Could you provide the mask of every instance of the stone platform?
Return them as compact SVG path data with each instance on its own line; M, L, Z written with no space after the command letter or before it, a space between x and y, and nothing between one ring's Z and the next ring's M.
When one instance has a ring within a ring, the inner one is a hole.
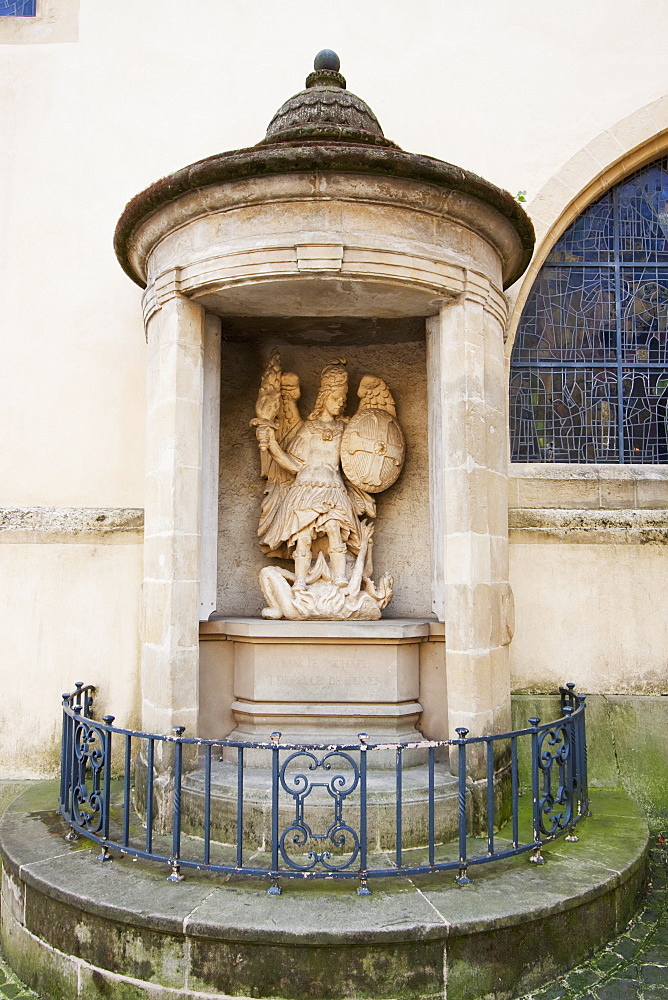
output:
M396 998L462 1000L507 1000L553 979L601 947L624 928L640 902L644 885L648 831L643 816L623 792L596 791L592 798L593 817L578 826L579 843L558 842L545 851L546 865L534 867L525 856L472 869L473 884L456 887L450 874L377 880L370 897L357 897L354 883L286 881L282 896L268 897L264 881L189 873L181 884L167 883L165 870L118 856L111 864L101 864L85 841L69 846L54 810L55 783L36 785L13 803L0 824L0 846L3 862L2 944L9 962L22 978L52 1000L140 1000L211 1000L216 997L332 998Z

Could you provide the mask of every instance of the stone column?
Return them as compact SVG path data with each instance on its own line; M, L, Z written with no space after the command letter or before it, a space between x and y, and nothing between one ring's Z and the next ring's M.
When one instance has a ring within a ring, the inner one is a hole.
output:
M457 727L466 727L472 736L503 731L510 723L510 695L504 612L508 602L506 409L502 335L506 301L483 277L468 274L466 291L427 322L430 442L430 475L432 518L432 581L433 609L445 626L448 717L451 738ZM481 774L485 756L483 751L471 758L473 774Z
M196 735L198 715L198 657L200 510L203 373L203 353L205 334L205 314L203 308L177 293L165 297L147 323L148 352L147 399L147 474L145 516L144 606L142 664L142 726L146 731L169 733L173 726L184 725L188 735Z

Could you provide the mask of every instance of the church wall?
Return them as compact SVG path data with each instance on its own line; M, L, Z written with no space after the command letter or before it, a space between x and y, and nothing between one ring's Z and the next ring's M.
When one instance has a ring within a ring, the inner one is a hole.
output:
M572 0L558 8L490 0L458 6L373 0L355 10L304 0L182 4L182 0L119 0L111 6L95 0L48 2L49 11L67 21L37 35L0 17L0 195L1 273L0 510L48 507L64 512L86 507L141 508L144 503L145 346L140 290L121 272L110 245L115 223L127 200L156 179L201 157L258 142L281 100L300 89L314 53L325 44L339 50L350 88L371 104L387 135L405 147L460 164L515 192L524 190L528 203L587 144L602 169L637 141L632 121L625 146L604 130L665 94L664 43L654 0L595 0L585 5ZM0 721L3 776L51 773L57 764L60 695L78 678L100 685L100 703L124 722L132 721L138 682L138 622L142 568L140 531L130 542L72 541L36 531L22 543L0 531L0 680L3 692ZM565 678L560 665L601 691L612 681L650 691L662 661L664 570L660 544L520 542L511 528L511 567L519 624L510 650L516 688L542 689ZM221 609L245 614L260 606L254 572L262 561L254 537L261 490L256 445L247 425L261 365L257 359L228 398L247 393L224 448L236 445L227 467L249 495L230 520L228 497L221 508ZM411 442L403 478L381 501L376 554L379 567L398 576L392 615L429 613L427 533L417 532L419 560L407 550L426 512L426 487L408 486L412 460L418 485L427 461L418 438ZM418 415L402 386L406 375L396 356L388 376L403 421ZM398 539L384 538L384 526L401 513L411 515L411 529ZM16 706L30 708L30 729L17 734ZM640 495L657 488L646 482L623 507L647 506ZM564 483L540 507L563 506ZM659 122L647 111L648 125L636 133L640 142ZM372 348L350 360L374 362ZM638 23L652 26L635 45ZM316 366L304 374L313 392ZM650 601L639 599L653 578ZM238 348L228 345L231 369ZM230 579L241 583L233 601Z
M74 531L63 525L59 528L0 529L0 691L0 778L30 778L56 774L59 766L61 694L72 691L76 681L96 684L98 705L115 714L120 725L138 725L139 671L139 604L142 573L142 537L141 526L107 534L95 529Z
M143 494L144 351L139 291L120 270L110 247L113 227L126 201L149 183L184 164L216 152L252 144L261 138L278 102L301 87L313 54L325 43L340 50L350 87L370 102L388 135L405 147L466 166L513 192L526 189L528 201L567 159L610 124L663 94L665 83L659 30L644 37L642 46L628 45L628 23L654 22L657 8L647 0L630 9L619 1L566 6L556 22L550 7L528 10L523 2L501 6L491 1L451 11L424 1L420 15L403 3L375 0L353 15L297 0L285 6L262 0L250 6L203 0L186 12L178 0L125 0L110 7L95 0L61 4L69 33L22 41L0 18L1 212L3 246L3 361L11 373L0 399L2 426L11 412L13 426L2 442L2 504L141 505ZM453 81L466 97L465 121L460 99L453 101ZM444 63L441 38L453 40Z
M565 681L574 680L582 691L600 694L665 694L668 690L668 513L668 468L655 466L533 465L511 465L509 492L510 571L516 606L516 633L510 648L513 689L528 692L548 692Z
M390 617L426 617L431 615L429 528L429 495L425 343L421 342L325 346L288 344L272 339L262 342L222 343L222 363L218 591L218 611L227 615L259 615L264 604L257 577L262 566L270 564L258 547L257 530L261 499L266 482L259 477L259 455L254 431L250 426L263 369L274 346L281 354L283 371L299 374L303 396L299 402L302 417L307 417L315 401L321 369L329 362L342 357L347 360L349 375L347 415L352 415L357 408L357 387L363 374L374 374L386 380L397 404L397 415L407 441L406 460L402 474L391 488L377 496L377 513L373 555L375 580L387 572L395 578L395 595L384 615Z
M581 692L604 694L668 694L668 585L667 530L663 526L660 541L623 541L617 544L604 537L597 541L569 541L569 532L560 531L561 537L552 537L543 529L511 529L510 574L516 605L516 632L510 648L512 686L514 691L548 692L569 681L574 681ZM530 535L544 535L541 540Z

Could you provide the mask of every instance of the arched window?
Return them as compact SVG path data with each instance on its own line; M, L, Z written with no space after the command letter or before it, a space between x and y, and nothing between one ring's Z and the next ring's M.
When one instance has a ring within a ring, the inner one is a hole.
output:
M668 157L664 157L621 181L585 210L555 244L534 284L522 314L512 354L510 382L510 419L511 459L516 462L605 463L668 463Z

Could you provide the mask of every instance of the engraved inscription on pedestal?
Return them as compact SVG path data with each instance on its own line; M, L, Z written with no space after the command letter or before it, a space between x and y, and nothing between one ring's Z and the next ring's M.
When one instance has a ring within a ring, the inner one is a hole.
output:
M348 391L348 375L343 358L326 365L322 372L320 388L312 413L303 421L299 411L300 385L297 375L282 372L279 353L273 354L263 375L256 405L254 425L260 450L260 474L267 479L258 532L260 545L266 556L293 561L294 571L271 565L260 570L260 583L267 605L261 613L269 619L314 620L377 620L393 596L393 578L385 574L377 585L373 580L372 550L376 504L373 496L394 484L402 469L405 456L405 439L396 417L396 407L390 390L382 379L364 375L358 388L359 408L352 418L343 417Z

